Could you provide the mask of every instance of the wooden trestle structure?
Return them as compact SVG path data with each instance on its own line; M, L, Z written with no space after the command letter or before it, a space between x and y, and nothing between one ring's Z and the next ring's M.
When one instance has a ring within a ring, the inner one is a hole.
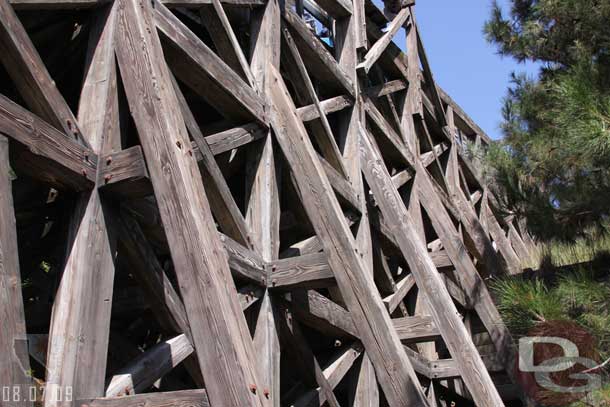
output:
M516 218L500 216L495 198L489 193L463 148L466 142L485 145L490 141L480 128L435 84L417 28L413 3L400 11L384 32L385 16L368 0L224 0L0 0L0 267L0 385L22 388L21 401L2 402L3 406L32 406L25 394L33 383L45 385L44 406L356 406L501 406L520 396L511 379L514 362L511 340L485 285L486 278L519 271L532 243ZM401 28L408 32L405 55L391 40ZM331 34L319 38L322 26Z

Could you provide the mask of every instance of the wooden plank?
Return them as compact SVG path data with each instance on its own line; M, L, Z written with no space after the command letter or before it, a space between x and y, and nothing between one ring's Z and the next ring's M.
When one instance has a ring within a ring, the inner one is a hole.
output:
M392 320L399 337L403 343L422 342L438 339L440 336L439 330L435 327L431 316L413 316L409 317L397 318Z
M341 337L345 336L358 337L358 332L348 311L328 298L323 296L314 290L307 290L306 294L292 299L298 304L291 308L295 316L305 324L313 328L330 334L330 336L336 335Z
M0 316L3 321L3 328L0 334L0 350L4 356L0 360L0 386L8 390L11 395L16 388L20 395L29 395L29 387L32 382L30 375L30 366L28 354L24 308L21 286L21 277L19 263L15 214L13 204L12 179L9 161L9 147L8 139L0 135ZM13 403L18 407L28 407L33 405L26 397Z
M299 16L290 10L286 9L283 14L284 19L290 28L295 40L311 74L324 83L334 88L339 84L343 90L353 97L354 93L354 83L339 65L335 59L316 36L311 31Z
M118 39L122 45L116 52L131 112L142 143L156 196L190 325L195 349L202 369L209 398L212 404L266 406L268 402L261 393L255 394L248 389L251 384L261 387L256 370L252 363L255 359L251 337L238 301L235 285L230 275L229 262L218 237L195 158L183 149L189 142L186 126L181 116L177 98L171 86L154 86L158 82L171 84L170 72L164 62L160 41L154 28L152 4L138 3L134 0L119 0ZM162 6L155 5L157 13ZM157 14L157 22L162 21Z
M486 190L483 195L483 201L481 204L481 216L485 218L485 223L491 236L497 247L500 255L506 266L507 271L511 274L517 274L521 272L520 260L507 237L506 233L500 225L489 205L489 192Z
M464 246L447 212L437 194L433 192L433 186L423 169L418 172L418 176L422 175L420 186L422 194L428 198L421 203L426 209L434 228L442 242L445 249L456 269L455 277L459 287L463 290L469 303L472 304L483 324L488 331L496 348L499 359L504 363L509 374L513 371L514 356L509 345L512 341L511 336L503 322L487 289L485 283L477 271ZM472 392L471 386L467 388Z
M331 388L334 389L345 376L363 350L361 344L357 342L337 351L331 358L323 369L323 374ZM294 402L294 406L323 406L327 400L323 387L318 387L317 389L309 391L302 396L298 400Z
M402 278L396 285L395 292L388 296L383 299L383 301L387 308L389 313L392 314L404 299L410 290L415 285L415 281L412 275L410 274Z
M15 10L72 10L98 8L103 6L111 2L110 0L8 0ZM162 0L163 4L171 8L194 8L198 9L203 6L212 4L212 0ZM221 3L232 6L257 7L266 4L265 0L221 0Z
M57 89L45 66L27 33L10 4L7 0L0 0L0 49L1 61L17 89L31 111L56 128L61 130L68 136L84 145L88 146L81 133L75 117L63 97Z
M327 287L334 284L334 275L328 264L328 260L326 254L322 253L313 253L295 257L276 260L267 264L271 271L270 278L270 287L278 289L286 289Z
M385 216L398 220L392 224L393 233L396 239L416 281L419 290L425 294L429 302L432 317L451 353L458 362L461 374L473 394L476 402L482 405L504 406L489 375L485 372L485 367L460 318L447 290L427 253L423 242L419 239L413 226L413 222L400 196L393 186L389 175L371 141L371 137L364 130L361 140L365 163L363 170L367 181Z
M379 407L379 391L374 369L367 354L364 352L362 359L356 378L356 384L353 394L349 396L352 398L352 407Z
M387 73L392 75L394 77L400 77L408 80L408 70L407 66L404 62L404 55L398 46L392 42L387 47L384 53L382 53L380 58L379 63ZM369 38L369 42L373 43L379 40L384 34L378 25L367 16L366 21L367 38ZM368 0L364 1L368 4Z
M239 43L220 0L211 0L211 7L201 7L199 11L202 17L202 21L213 40L215 47L223 61L242 77L242 79L252 87L256 86L254 78L249 65Z
M206 136L205 138L213 154L217 155L242 146L265 136L267 132L266 129L261 128L261 126L255 123L251 123Z
M313 376L312 379L319 386L322 396L330 407L339 407L339 403L336 398L333 392L333 388L326 377L314 354L308 345L297 321L291 318L289 313L284 312L286 321L282 322L285 338L292 348L294 357L298 360L298 365L304 368L310 368L314 371L308 370ZM303 407L308 406L311 399L307 400L299 399L290 404L296 407Z
M265 271L265 264L261 256L254 251L250 250L224 234L220 234L220 239L226 252L228 257L228 261L232 274L235 279L252 281L258 284L267 285L267 275Z
M324 115L337 112L353 105L353 98L343 95L320 101L320 106ZM315 104L305 105L297 109L297 113L303 122L307 122L315 120L320 117L320 112Z
M325 11L332 17L336 19L340 19L351 15L353 11L351 2L347 0L318 0L314 2Z
M172 80L180 109L188 131L198 148L201 155L200 166L202 173L202 177L212 211L223 232L246 247L251 248L251 240L246 222L237 205L222 173L207 142L202 134L198 124L177 83L172 76Z
M97 155L89 148L83 146L59 131L41 119L1 95L0 96L0 133L9 137L22 144L25 148L16 150L13 160L18 170L23 171L37 179L50 184L57 188L80 191L92 188L96 179Z
M321 129L315 132L315 127L313 133L324 157L342 176L347 177L346 169L340 152L328 120L322 108L312 82L306 69L303 61L289 31L286 28L282 30L282 34L291 59L287 64L289 73L294 67L294 73L292 83L301 99L306 95L308 100L313 103L317 110L319 123L321 124Z
M140 146L134 146L123 150L102 156L100 160L99 189L102 192L125 199L136 199L152 194L152 189L142 150Z
M271 117L276 137L292 170L303 200L303 204L314 227L323 244L343 297L359 331L359 335L374 365L382 387L389 402L398 405L418 401L423 402L424 396L416 377L395 333L373 281L372 274L367 272L361 258L355 252L355 242L345 221L336 199L330 192L330 185L322 170L315 151L298 116L293 103L278 72L271 68L275 83L271 87L271 95L274 107Z
M97 188L90 192L83 192L77 197L75 210L69 226L69 242L67 248L67 258L53 305L49 334L47 365L45 407L65 405L65 399L54 397L72 386L74 398L102 397L104 391L114 282L116 247L116 232L111 219L114 214L112 207L106 203ZM98 156L111 151L113 147L120 146L120 133L116 123L110 123L119 116L114 52L117 6L110 5L96 16L90 34L85 75L79 106L78 120L84 135Z
M115 397L132 395L146 390L153 385L153 383L168 373L193 352L193 348L189 340L186 335L182 334L171 339L160 342L152 347L122 369L112 376L105 392L105 397Z
M410 16L410 8L405 7L396 15L381 38L376 41L363 58L364 60L358 65L357 69L367 75L372 67L390 43L400 28L404 26Z
M81 407L140 407L144 405L147 407L210 407L206 391L207 390L201 389L195 390L186 390L170 392L152 393L137 395L118 397L77 400L74 406Z
M249 86L245 82L174 15L164 5L155 3L154 14L156 26L160 30L167 45L164 50L167 60L176 76L198 94L207 100L213 106L222 107L220 112L240 120L253 118L264 125L266 121L263 102L258 94Z

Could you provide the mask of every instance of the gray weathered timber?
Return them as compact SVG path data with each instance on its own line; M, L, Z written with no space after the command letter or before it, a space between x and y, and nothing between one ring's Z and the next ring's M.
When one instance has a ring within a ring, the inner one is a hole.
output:
M97 155L90 149L83 146L70 137L59 131L46 122L0 94L0 133L22 144L25 148L17 149L13 161L19 168L33 177L49 183L60 189L75 190L79 191L91 189L96 181Z
M9 142L7 138L0 136L0 316L3 322L3 328L0 334L0 350L4 356L0 360L0 386L7 389L17 388L20 394L28 394L32 379L28 375L30 367L28 353L24 309L21 287L21 279L18 253L16 223L13 202L12 179L9 161ZM32 405L32 401L18 401L13 404L17 407L28 407Z
M116 245L116 233L112 221L113 211L96 188L89 192L83 192L77 197L76 209L71 220L69 232L70 239L66 261L54 302L49 333L47 364L45 407L66 406L70 404L66 397L54 397L72 386L74 399L103 396L109 337L115 267ZM114 50L117 6L110 5L97 16L91 31L85 77L80 100L78 119L85 138L99 156L120 147L120 134L117 126L118 108ZM98 183L100 169L98 165Z
M419 289L425 293L430 304L430 311L451 353L457 360L463 377L478 404L489 406L500 406L504 405L496 390L492 381L484 366L483 362L461 320L448 292L431 260L426 254L426 249L416 234L411 217L408 213L398 193L393 187L390 177L372 143L369 135L363 129L363 136L361 140L364 163L363 168L366 178L382 210L388 216L401 222L393 224L393 233L398 242L405 258L410 267Z
M38 53L17 16L7 0L0 0L0 56L0 61L6 69L22 97L32 111L58 129L62 130L65 134L87 146L73 113L55 85Z
M221 59L197 37L175 16L165 7L161 4L156 3L154 10L155 23L168 44L164 49L173 72L182 81L203 97L209 100L212 105L220 105L232 110L221 112L240 119L255 119L264 124L266 121L263 102L258 94L247 84Z
M137 395L118 397L102 398L79 400L75 402L75 407L140 407L144 405L147 407L210 407L206 390L186 390L170 392Z
M405 7L393 19L384 35L375 42L370 48L364 57L364 61L359 64L357 68L358 70L362 70L365 74L368 74L372 67L390 43L400 28L404 26L410 16L410 9Z
M142 392L152 386L154 382L161 378L179 364L193 352L193 348L189 340L186 335L182 334L181 335L159 343L140 355L137 359L131 362L112 376L105 392L105 397L114 397L131 395Z
M398 405L414 402L425 403L423 394L414 372L385 311L381 299L374 286L372 275L365 270L365 266L356 252L354 239L342 215L336 198L331 194L329 182L325 176L302 123L296 114L296 110L278 72L272 69L272 76L275 82L271 88L271 96L274 107L271 116L273 128L281 148L288 161L304 201L304 206L324 246L339 287L350 312L355 321L361 339L375 367L379 381L389 402Z
M142 142L161 216L166 232L189 322L194 346L203 372L209 398L212 404L267 406L268 402L261 393L255 394L249 390L248 385L258 383L258 373L253 365L254 353L252 342L238 300L234 283L231 278L227 256L217 235L196 160L186 150L190 144L185 123L181 116L177 98L171 86L155 87L156 80L171 84L170 73L164 63L160 41L154 28L152 6L147 3L139 4L132 0L120 0L119 4L118 33L122 45L116 52L130 108Z

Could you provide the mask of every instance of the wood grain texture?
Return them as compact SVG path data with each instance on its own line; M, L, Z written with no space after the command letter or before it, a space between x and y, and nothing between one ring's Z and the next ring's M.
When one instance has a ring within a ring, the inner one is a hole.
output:
M0 96L0 133L22 144L26 148L16 149L13 161L18 169L27 173L35 178L51 184L62 190L75 190L79 191L91 189L96 181L97 156L93 150L83 146L70 137L59 131L43 120L1 95Z
M296 110L279 74L275 71L272 75L275 82L271 92L274 108L271 117L274 130L279 143L293 172L306 209L319 237L321 238L339 287L357 327L361 339L372 361L389 403L402 404L418 401L423 402L424 397L411 366L391 325L391 321L384 311L381 299L374 286L372 275L365 271L365 267L355 250L355 243L350 231L342 216L336 199L330 192L330 186L322 171L316 154L307 136L303 124L296 114Z
M142 142L161 216L166 232L189 322L194 344L204 377L211 404L266 406L269 402L261 395L250 392L248 386L253 383L260 385L257 372L252 363L254 356L252 341L239 305L234 282L231 278L227 256L218 237L195 158L185 151L190 142L173 87L155 87L156 80L171 84L171 79L154 25L152 5L126 0L119 2L119 38L122 44L117 53L120 68L130 108ZM174 28L169 23L165 28L175 35ZM157 17L157 23L167 20ZM162 6L156 5L157 14Z
M199 390L188 390L160 393L156 393L118 397L77 400L74 406L81 407L140 407L144 406L149 407L211 407L207 395L206 390L201 389Z
M476 402L482 405L500 406L504 405L496 390L492 381L471 339L462 322L446 288L427 253L422 241L418 238L411 218L398 193L393 187L390 177L369 135L363 129L363 135L361 139L364 164L363 170L367 180L383 212L387 216L401 221L393 224L393 233L399 244L404 257L410 267L419 289L424 292L430 304L430 310L435 323L438 327L452 355L456 358L463 377L474 397Z
M16 223L13 203L12 178L9 161L9 142L6 137L0 136L0 315L3 321L3 328L0 334L0 350L4 356L0 360L0 386L9 389L17 388L20 394L27 394L32 381L28 375L30 367L28 354L24 308L21 287L21 278L18 252ZM19 400L13 404L18 407L28 407L33 405L31 401Z
M7 0L1 0L0 5L0 52L2 56L0 60L9 74L14 84L31 111L73 139L79 141L82 145L88 146L82 134L76 119L63 97L59 92L32 42L10 4Z
M64 392L66 388L73 387L73 397L78 398L97 397L103 395L106 370L114 282L116 247L116 231L112 222L113 209L96 188L92 191L79 194L69 228L69 243L67 249L67 258L53 305L48 343L46 387L45 407L65 406L70 404L66 397L56 399L54 391ZM85 75L78 115L79 123L85 138L98 155L110 152L114 148L120 148L120 137L117 126L118 108L114 51L117 6L110 5L96 17L91 31ZM101 108L94 103L101 102ZM98 165L98 180L100 170Z

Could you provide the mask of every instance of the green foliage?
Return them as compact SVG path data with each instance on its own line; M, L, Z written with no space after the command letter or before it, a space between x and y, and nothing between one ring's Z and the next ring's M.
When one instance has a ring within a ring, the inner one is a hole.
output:
M507 211L526 216L532 232L542 239L574 239L592 226L603 229L607 221L610 205L610 50L610 0L597 1L589 0L513 0L510 18L505 17L496 3L485 29L488 40L496 44L501 54L510 55L519 60L540 60L546 63L537 79L515 74L503 105L503 142L492 148L486 158L492 169L489 174L496 188L501 189Z

